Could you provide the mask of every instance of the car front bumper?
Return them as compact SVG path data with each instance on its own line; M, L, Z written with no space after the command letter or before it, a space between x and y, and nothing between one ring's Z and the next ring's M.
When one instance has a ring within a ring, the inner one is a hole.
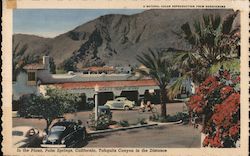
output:
M41 147L48 148L64 148L67 146L63 144L41 144Z

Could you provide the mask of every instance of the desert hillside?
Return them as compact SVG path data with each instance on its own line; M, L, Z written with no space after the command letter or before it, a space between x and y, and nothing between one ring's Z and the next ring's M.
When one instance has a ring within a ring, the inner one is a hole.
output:
M14 58L22 59L24 57L36 57L44 55L49 55L53 58L57 67L61 66L67 62L72 62L76 63L78 68L94 65L114 65L137 64L136 56L143 52L147 52L149 48L154 49L170 49L168 48L189 50L190 46L181 39L176 33L181 32L180 26L186 22L193 23L194 19L199 19L205 14L218 14L224 18L231 13L233 13L233 10L165 10L148 10L138 14L130 15L117 15L113 14L109 15L105 15L91 21L83 24L70 31L53 38L45 38L32 35L18 34L13 34L13 54ZM239 23L239 17L237 17L234 24L236 27Z

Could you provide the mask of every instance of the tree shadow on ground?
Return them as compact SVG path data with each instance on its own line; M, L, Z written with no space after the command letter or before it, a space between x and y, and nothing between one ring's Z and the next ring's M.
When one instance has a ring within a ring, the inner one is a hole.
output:
M87 140L90 141L98 139L104 138L111 135L112 134L109 134L105 133L107 134L103 134L89 135L87 138Z
M138 130L129 130L131 131L127 131L127 133L138 133L140 131Z
M157 129L162 130L167 128L163 126L152 126L150 127L146 127L146 129Z

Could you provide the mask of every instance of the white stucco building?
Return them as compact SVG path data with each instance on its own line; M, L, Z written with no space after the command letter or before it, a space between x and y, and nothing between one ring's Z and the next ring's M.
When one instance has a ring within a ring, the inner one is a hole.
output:
M13 82L13 99L15 100L19 99L22 95L29 94L40 94L45 92L45 87L54 87L65 90L71 93L77 93L82 94L86 96L86 100L93 99L95 93L94 88L98 85L99 89L100 104L104 104L108 100L113 99L118 96L125 96L132 100L137 101L146 94L153 91L155 97L159 96L159 89L156 83L152 79L148 78L139 79L139 76L132 76L130 73L126 74L118 74L114 73L108 74L103 73L99 74L94 73L90 74L85 74L81 72L76 73L60 74L51 74L49 66L49 57L44 55L42 63L38 64L30 64L25 66L24 68L26 71L19 74L15 82ZM188 92L191 93L192 89L189 82L184 82L184 90L183 95Z

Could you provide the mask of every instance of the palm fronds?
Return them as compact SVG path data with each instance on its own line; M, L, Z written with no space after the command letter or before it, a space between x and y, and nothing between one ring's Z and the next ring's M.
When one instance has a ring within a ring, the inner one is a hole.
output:
M153 52L150 48L149 51L149 53L143 53L142 56L137 56L137 60L146 68L141 68L136 70L136 72L140 73L141 75L148 76L155 80L159 86L164 87L162 88L166 87L170 79L171 69L170 70L171 65L169 61L166 59L164 59L164 57L163 53L158 51L157 52Z
M216 15L203 15L203 18L200 20L195 20L192 28L189 23L186 23L181 26L185 40L192 45L193 49L188 53L182 53L177 56L175 61L179 68L187 70L194 69L193 65L200 66L200 68L208 68L212 65L222 61L229 60L234 57L239 56L239 49L238 40L240 39L235 39L230 36L231 32L236 32L232 29L234 20L238 12L234 12L236 13L231 14L223 20L220 16Z
M238 59L232 59L230 60L223 61L221 62L217 62L219 63L212 65L209 69L209 73L211 74L215 74L223 65L223 67L225 70L229 70L233 72L240 72L240 60Z
M183 75L182 77L178 77L170 86L168 89L168 95L169 99L174 99L177 95L181 93L181 89L183 85L183 83L186 79L187 81L189 77L188 75Z

